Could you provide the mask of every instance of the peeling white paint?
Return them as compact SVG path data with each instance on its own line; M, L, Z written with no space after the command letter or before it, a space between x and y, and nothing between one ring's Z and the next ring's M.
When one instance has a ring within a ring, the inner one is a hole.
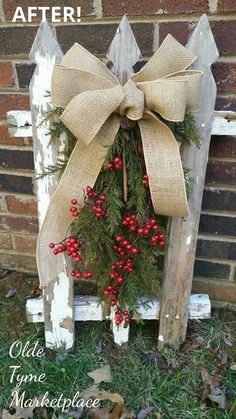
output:
M178 320L179 319L179 315L177 315L174 317Z
M168 318L170 317L169 314L166 314L165 317Z
M164 337L161 335L159 335L158 340L162 342L164 341Z
M94 296L80 296L74 298L74 317L75 321L86 321L95 320L100 321L104 319L103 315L102 306L99 302L98 298ZM210 317L211 307L209 296L206 294L191 294L188 310L189 319L202 319ZM159 320L160 304L160 300L154 297L149 304L149 308L145 308L142 304L143 299L148 300L147 298L143 297L140 301L140 305L137 310L140 318L147 320ZM27 300L27 314L32 322L44 322L44 314L43 301L42 297L37 299L31 299ZM109 315L105 317L108 321L112 318ZM179 319L178 314L175 318Z
M186 246L189 246L191 244L192 236L193 235L188 235L190 236L187 236L186 242Z
M55 284L53 292L54 294L54 298L51 303L51 315L52 331L45 331L45 334L47 347L58 347L65 346L65 349L69 349L73 346L74 336L73 332L67 329L60 326L64 319L73 317L73 309L68 305L69 293L69 280L65 272L61 272L58 280Z

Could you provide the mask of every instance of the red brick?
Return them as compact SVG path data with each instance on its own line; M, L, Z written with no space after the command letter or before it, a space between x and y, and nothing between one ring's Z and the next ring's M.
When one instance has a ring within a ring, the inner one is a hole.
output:
M37 219L32 217L28 217L22 218L24 217L18 217L11 215L3 215L5 216L1 216L0 223L0 230L5 231L28 233L37 233L38 231L38 226Z
M236 21L234 20L224 20L220 21L212 21L210 22L214 37L215 37L216 44L220 54L235 54L236 52L236 45L235 41L236 37Z
M4 118L6 117L6 113L11 110L29 110L30 108L29 97L28 95L16 94L0 94L0 118Z
M206 175L206 184L225 184L234 185L236 182L236 163L230 162L214 161L212 161L208 163Z
M12 20L17 6L22 6L24 13L27 13L27 7L34 6L42 7L47 6L51 7L56 6L62 7L67 6L76 8L77 6L81 6L81 16L87 16L93 14L93 0L67 0L66 2L63 0L57 0L55 5L55 1L43 0L37 0L37 4L35 4L35 0L20 0L22 1L16 0L3 0L3 4L5 19ZM34 18L34 20L41 20L41 14L38 18Z
M0 144L11 145L32 145L32 137L10 137L8 130L9 130L9 126L6 122L2 122L1 124L0 122Z
M0 196L0 211L1 213L6 212L6 205L5 198L4 196Z
M185 46L187 42L190 35L196 26L198 22L191 22L181 21L179 22L166 22L160 23L160 44L169 33L177 40Z
M234 62L217 62L212 66L213 74L215 78L217 86L217 91L221 93L222 92L236 92L236 63Z
M0 249L3 250L12 250L12 243L11 236L7 234L3 233L0 233Z
M7 205L7 208L9 212L18 214L27 215L37 215L37 206L36 199L27 197L22 197L13 195L9 195L5 197Z
M193 281L193 285L192 290L193 293L200 293L209 294L209 295L212 300L236 303L236 283L227 282L223 281L219 281L206 279L198 279Z
M11 63L9 62L0 62L0 87L11 87L15 86L15 82L13 72L13 68Z
M202 13L208 11L208 0L191 0L193 1L185 0L148 0L150 1L142 0L131 1L129 0L102 0L103 12L103 16L118 16L122 15L126 13L133 16L146 15L153 15L189 13L194 13L198 12Z
M222 96L218 95L216 99L216 103L215 108L217 110L232 111L236 111L236 98L232 96Z
M220 54L236 54L236 45L235 41L236 37L236 24L235 20L223 20L221 21L211 21L210 23L215 39L216 44ZM191 34L196 26L197 21L191 22L184 22L181 21L177 22L166 22L160 23L160 42L162 42L166 35L170 33L180 42L185 45Z
M37 236L21 235L13 235L13 239L14 249L19 251L22 253L28 253L35 254L36 250Z
M225 157L232 158L236 157L236 137L224 136L212 136L211 140L210 151L210 157Z
M7 253L5 250L4 253L0 253L0 266L3 268L10 269L18 271L33 273L37 273L36 260L37 259L33 256L24 255L11 252Z
M229 12L236 11L236 4L235 0L218 0L218 4L217 9L218 12Z
M65 25L60 25L56 27L57 35L58 40L64 52L66 52L73 44L79 40L80 44L94 54L100 54L105 55L117 30L117 24L110 23L108 24L102 24ZM148 55L153 53L153 23L145 22L139 23L138 22L130 24L137 42L142 53Z

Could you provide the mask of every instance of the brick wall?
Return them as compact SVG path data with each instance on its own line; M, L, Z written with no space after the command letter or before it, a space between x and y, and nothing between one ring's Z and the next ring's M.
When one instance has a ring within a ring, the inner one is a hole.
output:
M82 24L56 24L57 37L65 52L76 40L94 53L103 57L113 37L121 16L127 12L144 59L149 57L169 32L181 42L185 43L195 27L199 16L204 12L208 14L217 45L220 53L220 59L212 66L218 89L216 109L225 110L236 110L236 0L230 0L98 0L76 0L65 1L61 0L56 2L57 6L82 6ZM10 22L17 6L35 6L34 0L0 0L0 98L0 219L0 266L35 272L35 248L37 229L36 203L33 193L33 159L31 138L9 138L6 123L6 111L16 109L29 109L28 87L35 66L29 61L28 56L37 28L37 21L32 24L15 25ZM235 270L236 250L236 190L235 186L236 176L236 137L212 137L203 203L195 268L194 292L209 292L214 300L236 303L236 274ZM38 0L37 6L56 5L53 1Z

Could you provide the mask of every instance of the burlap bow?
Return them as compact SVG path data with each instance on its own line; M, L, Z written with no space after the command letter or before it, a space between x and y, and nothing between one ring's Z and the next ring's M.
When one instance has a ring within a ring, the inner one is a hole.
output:
M45 220L40 232L38 244L38 267L42 285L47 284L63 271L63 256L59 255L55 258L49 251L48 246L49 241L60 242L64 238L71 220L69 209L71 198L76 197L81 204L83 203L83 189L88 185L93 186L102 167L107 151L107 146L113 143L120 124L121 117L126 116L132 120L138 121L141 133L146 166L154 210L160 214L174 216L185 216L188 211L184 177L178 145L171 131L155 114L159 114L168 121L183 121L186 111L196 111L199 103L202 72L187 69L196 57L169 34L159 49L141 70L130 78L123 87L104 64L77 43L67 52L59 65L55 65L52 80L52 105L64 108L61 119L78 140L70 158L65 171L51 200Z

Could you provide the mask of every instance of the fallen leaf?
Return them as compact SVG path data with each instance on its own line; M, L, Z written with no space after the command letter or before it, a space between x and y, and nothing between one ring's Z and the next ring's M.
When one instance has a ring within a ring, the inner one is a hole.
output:
M7 298L15 297L17 295L17 291L16 288L13 288L9 290L5 296Z
M202 346L200 342L194 341L189 341L184 344L183 350L185 353L189 353L195 350L202 348Z
M133 413L127 410L124 405L124 398L117 393L112 393L108 391L103 390L99 390L96 384L82 391L81 397L86 401L91 398L97 399L101 401L105 401L107 400L113 403L113 405L100 408L92 408L88 411L93 419L133 419L134 417Z
M38 298L42 296L42 289L40 288L36 288L36 289L30 292L31 293L27 295L26 298L27 299L29 299Z
M153 364L157 366L161 369L166 369L167 367L165 360L162 355L161 355L157 352L152 351L145 348L139 347L138 349L140 353L149 363L153 365Z
M220 408L224 409L226 406L226 398L224 390L219 386L220 382L220 378L210 375L204 367L202 367L201 370L201 374L203 379L205 383L209 385L210 387L211 392L208 394L208 398L212 401L218 404Z
M236 363L234 363L230 365L230 369L233 371L236 371Z
M88 373L89 374L87 375L93 379L95 384L99 384L102 382L110 383L111 381L111 375L110 366L108 365L107 365Z
M11 272L12 271L8 270L0 268L0 278L4 278L5 276Z
M32 401L32 407L22 408L21 406L17 405L14 402L12 405L12 409L16 410L14 414L9 413L9 411L5 409L3 410L2 415L2 419L32 419L34 416L34 411L37 406L37 402L40 401L40 400L35 397L34 397ZM18 388L17 388L12 391L16 391L19 394L20 389Z
M229 334L225 333L224 334L224 338L223 336L224 341L227 346L231 347L233 346L233 342L232 338Z
M143 409L139 412L138 411L137 418L138 419L143 419L147 417L145 416L148 416L150 412L151 412L153 411L153 407L147 407Z

